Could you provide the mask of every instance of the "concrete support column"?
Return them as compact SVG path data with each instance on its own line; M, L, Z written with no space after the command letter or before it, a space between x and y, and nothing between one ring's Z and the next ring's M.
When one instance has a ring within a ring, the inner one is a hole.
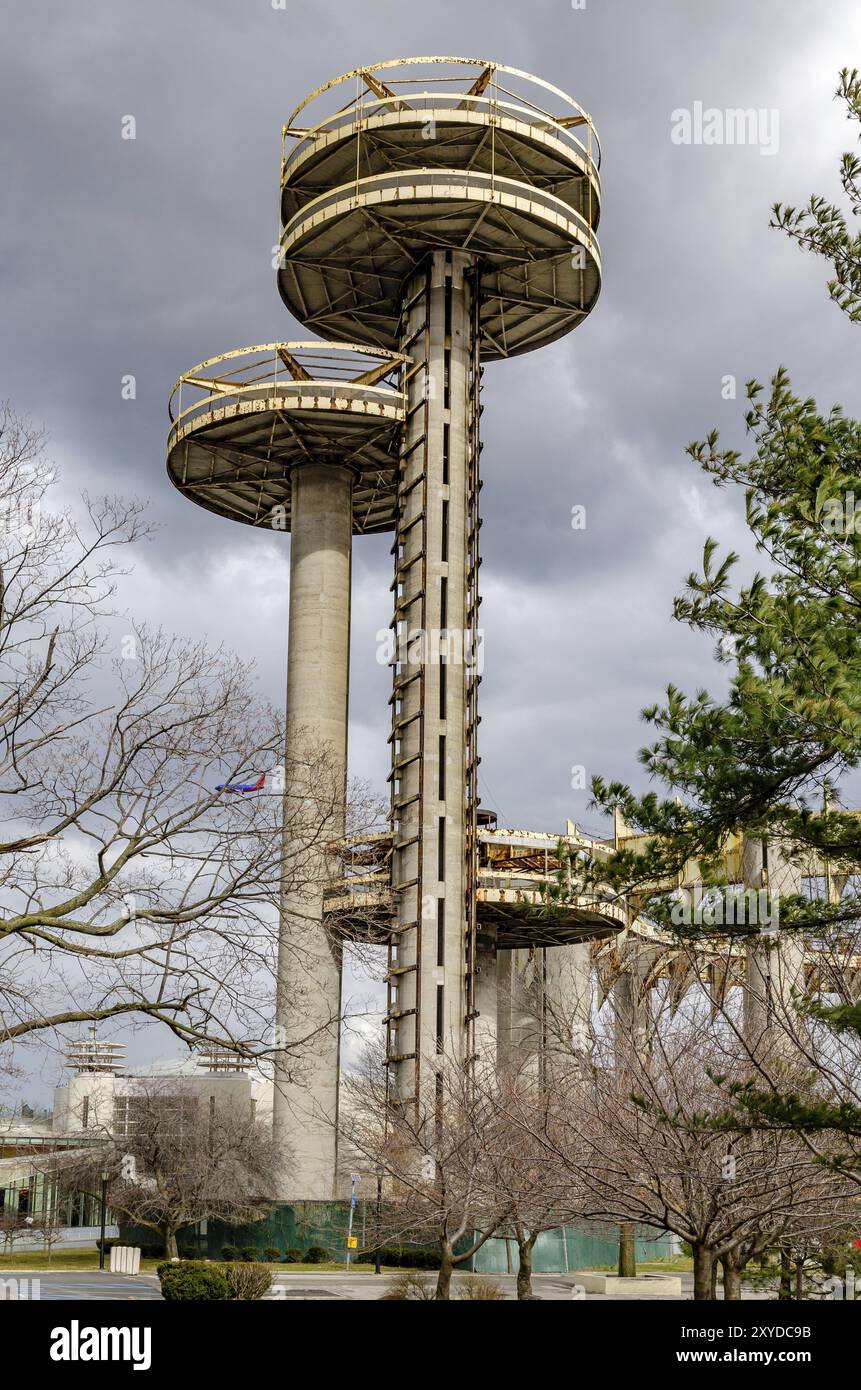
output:
M432 254L406 285L402 343L417 366L407 383L407 414L401 460L400 507L395 564L395 620L399 659L394 674L392 759L394 844L391 881L397 898L397 948L390 980L390 1055L395 1094L403 1103L430 1102L434 1091L435 1059L443 1052L456 1057L463 1051L465 1032L465 881L466 668L463 648L467 617L467 541L472 329L468 255L442 250Z
M497 932L495 927L484 926L477 934L478 973L475 991L475 1003L478 1014L475 1024L476 1054L485 1059L495 1058L497 1054L499 1029L498 1010L498 994L499 984L498 971ZM511 952L504 952L505 957Z
M497 991L496 1011L497 1025L497 1064L501 1072L510 1068L512 1041L511 1037L512 1017L512 981L514 954L513 950L505 950L497 953L496 977Z
M569 1058L572 1050L579 1053L588 1051L591 1019L591 963L588 943L579 943L568 946L506 951L499 954L497 1011L500 1067L511 1066L518 1071L530 1066L537 1073L544 1061L555 1053Z
M588 942L545 949L544 1030L545 1046L550 1053L559 1052L570 1055L571 1050L580 1053L588 1051L591 1015L590 954Z
M613 987L614 1033L614 1056L617 1067L622 1063L627 1055L636 1054L642 1062L647 1059L650 1047L651 1019L651 1002L648 988L643 988L643 969L648 962L632 955Z
M544 984L544 952L540 949L519 948L502 953L506 968L500 968L498 1005L500 1065L508 1067L516 1074L528 1068L538 1078L542 1043L542 1015Z
M277 1046L307 1039L298 1052L282 1052L276 1059L273 1119L275 1136L284 1146L287 1159L279 1197L303 1200L329 1200L336 1194L341 988L340 944L330 939L323 923L323 885L338 872L325 846L344 834L346 788L352 524L352 472L338 465L306 464L293 471L291 506L292 535L289 616L284 823L285 870L280 922L276 1011Z
M743 1000L743 1025L747 1045L753 1049L775 1046L792 1050L791 1040L781 1020L792 1030L798 1026L792 995L804 989L804 940L798 932L780 934L780 896L800 895L802 886L801 868L790 860L780 840L745 836L742 852L743 884L748 893L747 920L756 923L757 934L749 939L746 949L746 978ZM753 893L757 894L757 913L753 913Z

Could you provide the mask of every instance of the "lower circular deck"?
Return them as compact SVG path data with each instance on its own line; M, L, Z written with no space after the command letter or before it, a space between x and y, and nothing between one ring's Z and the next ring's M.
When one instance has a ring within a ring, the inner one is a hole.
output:
M550 948L615 937L624 931L628 923L624 907L616 902L587 896L562 905L546 901L544 889L555 881L555 849L560 837L526 832L478 831L478 861L476 873L476 917L479 930L494 931L498 950ZM395 896L390 885L391 836L385 832L342 844L345 877L329 886L324 902L325 919L331 932L343 940L383 945L395 938L397 917Z
M492 929L496 934L496 949L501 950L552 948L615 937L625 929L624 915L611 906L587 901L561 909L546 910L538 893L520 888L490 888L480 883L477 889L476 917L479 930ZM376 889L329 894L325 903L325 921L330 932L341 939L358 943L386 945L395 936L396 902L390 888L382 886Z
M358 534L390 530L394 524L399 440L404 417L404 401L400 383L401 357L340 344L279 344L239 350L201 364L179 379L172 398L179 406L168 440L166 471L182 494L206 509L235 521L288 532L291 524L291 475L294 468L309 462L350 467L354 471L353 530ZM207 369L222 362L230 364L214 376Z

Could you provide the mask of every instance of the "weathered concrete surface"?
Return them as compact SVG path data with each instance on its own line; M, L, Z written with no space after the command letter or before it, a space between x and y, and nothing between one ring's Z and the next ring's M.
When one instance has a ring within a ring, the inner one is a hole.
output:
M276 1063L273 1121L275 1136L289 1156L277 1196L283 1199L329 1200L336 1192L341 973L340 947L330 939L322 924L322 887L331 873L325 844L344 834L346 784L351 572L351 471L340 466L308 464L295 471L293 478L288 660L285 790L285 882L280 925L276 1018L277 1038L282 1042L308 1038L297 1059L283 1052ZM308 848L308 816L317 829L316 842ZM299 813L299 833L290 832Z

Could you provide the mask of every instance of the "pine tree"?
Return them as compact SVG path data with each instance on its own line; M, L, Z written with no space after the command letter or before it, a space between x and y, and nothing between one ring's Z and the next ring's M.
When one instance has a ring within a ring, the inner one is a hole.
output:
M665 700L642 712L657 737L639 755L644 768L666 791L638 796L626 785L596 777L591 784L595 806L619 814L632 830L649 838L634 850L619 849L602 863L561 855L558 879L548 896L559 899L590 890L620 894L659 925L674 925L672 886L690 860L717 895L731 895L725 850L737 834L779 841L799 864L815 855L833 871L843 893L811 899L800 894L780 901L780 928L823 937L859 925L861 898L850 886L861 871L861 815L838 810L840 780L861 762L861 422L797 394L783 366L765 389L757 380L747 383L749 456L721 447L717 430L688 447L689 456L719 486L745 488L747 526L769 570L738 586L732 583L738 556L706 540L701 573L690 575L674 609L677 620L714 637L716 660L731 669L726 697L668 687ZM815 195L803 208L775 204L771 224L830 266L829 295L852 322L861 322L861 233L852 233L843 210ZM749 1122L836 1133L861 1142L861 1108L752 1085L735 1087L735 1098ZM838 1007L808 1006L837 1036L861 1039L861 1000ZM861 215L861 160L849 152L841 158L841 182L853 216ZM836 92L851 119L861 123L861 75L844 69ZM693 935L714 927L677 929Z
M644 852L619 852L600 865L572 864L578 882L638 894L647 886L673 879L688 859L698 860L706 879L718 883L727 836L740 832L771 835L820 854L850 873L861 863L861 818L844 815L822 799L861 759L861 424L845 416L838 405L823 414L812 399L796 396L786 369L780 367L767 390L757 381L748 382L746 424L754 446L750 458L721 447L717 431L688 447L688 454L719 488L734 484L745 488L747 523L756 547L770 561L770 572L733 589L734 551L721 555L715 539L705 541L702 572L690 575L674 606L675 619L716 638L715 659L732 668L728 694L721 700L702 690L690 696L670 685L665 701L642 712L658 737L638 754L645 769L670 792L636 796L628 785L592 779L594 805L620 814L632 829L654 837ZM775 204L772 220L803 248L827 258L835 270L828 292L851 319L861 321L861 233L851 236L842 212L815 195L803 210ZM820 928L831 920L856 920L858 899L850 896L840 907L797 901L781 925ZM861 213L861 161L846 153L841 177L855 213ZM844 69L838 90L853 118L861 122L861 75ZM651 894L645 904L656 918L670 921L666 894ZM562 894L570 876L567 865L556 891Z

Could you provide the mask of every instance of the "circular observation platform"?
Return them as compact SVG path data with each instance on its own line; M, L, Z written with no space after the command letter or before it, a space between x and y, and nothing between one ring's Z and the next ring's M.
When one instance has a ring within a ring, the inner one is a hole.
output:
M192 502L229 519L272 529L290 530L291 470L304 463L346 465L354 470L353 531L358 534L386 531L394 526L399 438L404 418L403 376L406 359L401 355L353 344L288 341L241 348L201 362L177 380L170 397L171 426L167 448L167 472L173 484Z
M626 911L616 903L585 896L562 906L545 902L543 887L554 879L557 845L567 838L532 831L478 830L476 909L478 927L496 930L498 950L562 946L614 937L626 930ZM338 881L330 884L324 896L325 919L330 932L345 940L384 944L392 937L396 914L396 901L390 885L391 835L388 831L362 837L352 837L338 844L345 875Z
M531 75L479 58L411 58L356 69L318 88L292 113L283 131L282 222L278 283L282 298L297 319L321 334L397 349L403 284L430 251L450 248L474 255L479 278L481 353L487 361L543 346L574 328L594 307L600 288L600 254L595 234L600 214L600 146L589 115L561 90Z

